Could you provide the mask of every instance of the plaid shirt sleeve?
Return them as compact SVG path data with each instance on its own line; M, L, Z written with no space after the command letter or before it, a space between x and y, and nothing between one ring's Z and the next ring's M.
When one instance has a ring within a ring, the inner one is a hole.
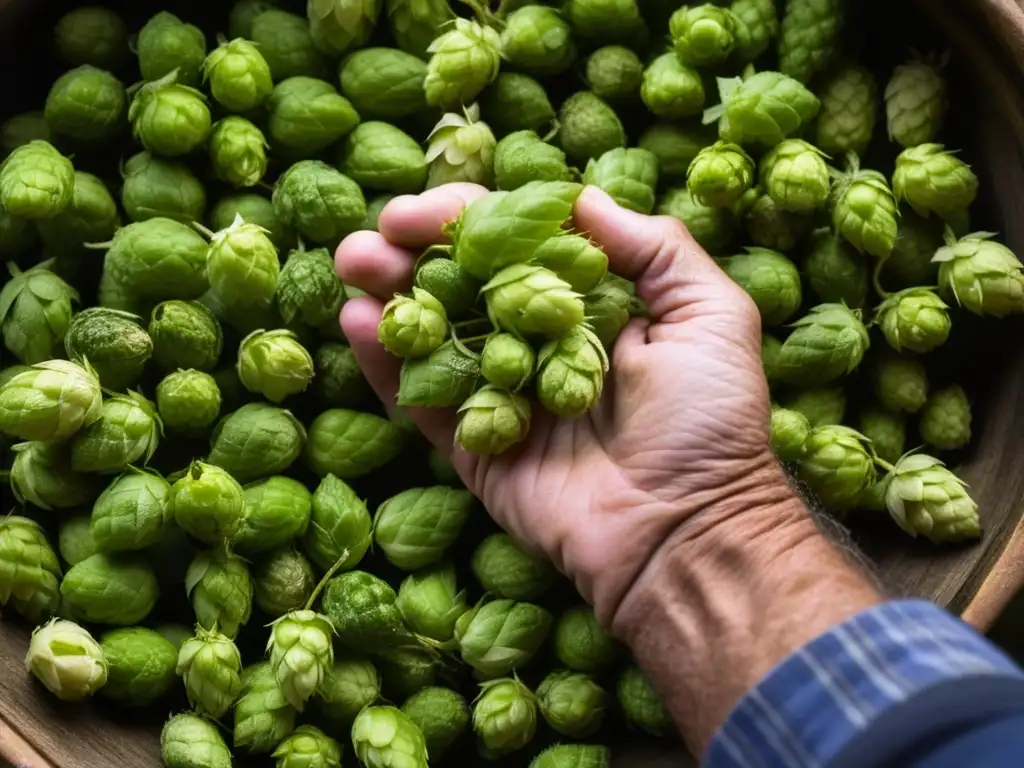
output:
M969 723L1024 711L1024 671L968 625L931 603L917 600L901 600L873 607L838 625L783 661L740 701L714 737L701 765L705 768L813 768L819 766L881 766L926 741Z

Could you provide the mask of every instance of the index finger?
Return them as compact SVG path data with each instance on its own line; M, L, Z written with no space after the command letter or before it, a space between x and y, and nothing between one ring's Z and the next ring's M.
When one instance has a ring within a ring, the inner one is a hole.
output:
M392 244L411 249L419 249L448 241L442 231L445 224L456 219L468 204L488 193L485 187L469 183L451 183L427 191L419 195L408 195L397 197L390 201L380 214L378 229L381 235Z

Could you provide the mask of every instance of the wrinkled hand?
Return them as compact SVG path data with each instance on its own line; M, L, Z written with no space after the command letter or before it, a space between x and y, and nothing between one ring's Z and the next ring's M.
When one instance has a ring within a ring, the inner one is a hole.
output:
M760 320L755 306L673 218L644 216L622 209L600 190L588 187L575 205L575 225L606 250L612 271L636 282L638 295L648 304L653 321L633 319L617 340L603 398L589 414L575 421L561 420L537 407L528 440L499 457L476 457L454 446L455 409L409 409L409 413L436 447L447 453L468 488L482 499L493 517L519 541L545 552L594 605L601 620L611 622L630 588L666 541L695 540L718 523L715 515L702 516L774 461L769 446L769 397L760 362ZM359 232L348 237L338 249L336 263L339 276L369 293L346 303L341 325L368 379L385 404L395 403L401 361L389 355L377 341L376 330L385 300L410 288L415 257L427 246L443 241L441 227L486 190L471 184L454 184L391 201L380 217L379 232Z

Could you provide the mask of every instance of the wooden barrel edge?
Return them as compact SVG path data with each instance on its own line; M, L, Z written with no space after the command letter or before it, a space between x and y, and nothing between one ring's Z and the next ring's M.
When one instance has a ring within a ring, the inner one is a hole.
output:
M976 592L962 612L961 618L979 630L986 631L990 629L1010 602L1024 587L1024 519L1018 525Z

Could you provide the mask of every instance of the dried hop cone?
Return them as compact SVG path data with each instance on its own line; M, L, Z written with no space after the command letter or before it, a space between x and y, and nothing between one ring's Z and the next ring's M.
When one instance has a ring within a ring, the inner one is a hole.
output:
M723 141L719 141L700 150L690 165L687 174L687 186L695 199L703 205L715 207L728 207L738 201L753 183L755 167L752 159L739 145Z
M885 487L885 504L890 514L900 527L912 536L921 535L936 543L961 541L979 538L981 531L977 505L967 493L966 484L950 471L936 458L922 454L914 454L905 457L896 463Z
M890 296L883 301L876 311L876 323L880 326L887 341L897 351L907 350L917 353L926 353L944 344L950 334L951 324L947 304L929 288L910 288Z
M434 296L424 289L413 287L411 296L396 295L385 307L377 332L378 340L393 354L403 357L425 357L438 348L448 337L448 323L445 308Z

